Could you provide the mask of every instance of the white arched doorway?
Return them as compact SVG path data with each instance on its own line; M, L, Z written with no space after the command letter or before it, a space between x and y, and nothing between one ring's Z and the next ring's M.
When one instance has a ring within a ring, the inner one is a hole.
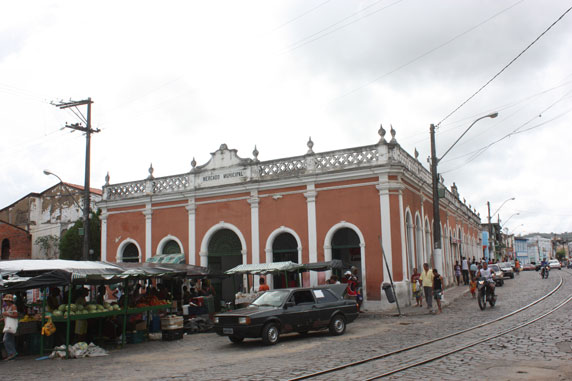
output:
M273 247L276 239L282 235L287 234L293 237L296 243L296 249L297 256L296 260L292 260L291 262L302 263L302 245L301 240L298 234L292 229L284 226L280 226L280 227L276 229L268 236L265 247L266 259L266 263L271 263L276 261L274 257L274 252ZM268 285L272 288L274 287L274 279L270 276L266 277Z
M365 265L366 261L365 244L364 236L359 228L354 224L342 221L330 228L325 237L324 244L324 261L330 261L333 259L332 252L333 245L332 244L335 234L342 229L350 229L356 234L359 240L360 258L360 265L359 267L361 274L362 289L364 301L367 300L367 296L366 269ZM329 278L330 272L326 272L326 278Z

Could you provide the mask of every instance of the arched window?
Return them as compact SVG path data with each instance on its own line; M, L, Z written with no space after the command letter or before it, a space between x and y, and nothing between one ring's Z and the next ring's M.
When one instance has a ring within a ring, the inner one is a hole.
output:
M140 257L138 248L135 244L131 242L126 245L123 249L121 257L121 261L124 262L134 262L136 263L140 261Z
M1 259L4 260L8 260L10 256L10 242L7 238L3 240L1 246Z
M424 262L423 253L423 226L420 219L419 215L416 216L415 231L415 242L417 261L417 265L418 269L421 269Z
M178 254L182 253L182 251L178 243L174 240L169 240L163 245L161 254Z
M414 226L412 222L412 218L410 213L408 210L406 213L406 247L408 263L408 269L409 271L408 276L412 274L413 268L418 266L415 264L414 245ZM418 267L418 271L422 271L419 269Z

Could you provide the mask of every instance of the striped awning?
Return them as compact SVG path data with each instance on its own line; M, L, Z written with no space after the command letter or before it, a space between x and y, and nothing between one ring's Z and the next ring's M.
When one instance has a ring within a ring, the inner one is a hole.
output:
M184 263L185 261L185 256L182 252L178 254L159 254L152 257L147 260L146 262L153 263L170 263L177 264Z

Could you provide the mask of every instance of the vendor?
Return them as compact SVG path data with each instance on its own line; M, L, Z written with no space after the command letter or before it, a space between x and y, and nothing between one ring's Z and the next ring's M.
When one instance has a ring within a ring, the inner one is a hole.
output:
M87 325L87 320L75 320L75 328L74 333L76 334L76 338L77 342L85 341L87 333L88 323ZM75 301L76 305L86 306L87 302L86 303L86 298L89 294L89 292L86 288L82 287L77 291L77 297Z
M268 291L270 289L268 285L265 282L265 278L261 277L259 281L260 285L259 286L259 292L261 292Z
M59 306L61 304L60 299L60 289L57 287L52 287L49 292L49 295L47 299L47 304L49 308L50 311L55 311Z
M206 279L203 279L201 283L201 288L199 292L200 296L208 296L212 295L215 296L216 294L214 287L211 285L210 280Z
M17 328L17 322L18 314L14 301L13 295L9 294L5 294L3 298L5 305L2 312L2 317L5 321L5 324L8 325L8 319L15 319L17 320L12 320ZM8 355L5 360L10 360L17 356L16 348L15 343L15 332L9 332L4 332L3 341L5 349Z

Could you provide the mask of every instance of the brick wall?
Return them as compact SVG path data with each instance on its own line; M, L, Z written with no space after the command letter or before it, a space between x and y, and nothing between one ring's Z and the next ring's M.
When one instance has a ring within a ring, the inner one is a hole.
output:
M31 236L28 232L10 224L6 223L0 221L0 247L2 250L2 259L31 259L31 253L32 247ZM6 249L9 245L8 258L5 257L6 253Z

